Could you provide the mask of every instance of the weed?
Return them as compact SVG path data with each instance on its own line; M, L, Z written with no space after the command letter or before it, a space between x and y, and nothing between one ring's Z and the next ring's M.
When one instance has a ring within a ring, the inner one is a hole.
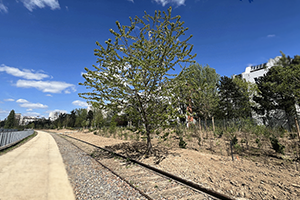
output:
M181 148L186 148L187 143L184 141L182 137L180 137L179 146Z

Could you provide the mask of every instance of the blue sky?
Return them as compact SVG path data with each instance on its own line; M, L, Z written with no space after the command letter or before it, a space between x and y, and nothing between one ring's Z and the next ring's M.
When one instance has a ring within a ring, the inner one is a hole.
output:
M129 25L129 16L143 16L145 11L153 16L155 10L167 10L169 6L173 7L172 15L181 15L181 19L189 29L186 34L194 36L189 42L194 45L193 53L197 53L196 61L200 64L212 67L222 76L242 73L248 65L260 64L280 55L280 50L289 56L300 55L300 0L254 0L250 3L246 0L114 0L0 0L0 120L5 119L12 109L24 116L34 116L47 117L51 111L58 110L69 112L76 108L83 108L87 106L84 100L78 97L78 93L86 91L85 87L77 84L85 80L80 76L86 66L90 68L97 61L92 51L97 47L94 42L98 41L102 44L109 38L114 38L109 31L110 28L116 29L115 21L119 20L122 25ZM177 68L175 72L179 73L181 68Z

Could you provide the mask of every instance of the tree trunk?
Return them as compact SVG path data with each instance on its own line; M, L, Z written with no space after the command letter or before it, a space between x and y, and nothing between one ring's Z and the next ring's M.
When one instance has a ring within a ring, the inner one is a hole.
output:
M150 156L148 155L151 154L152 150L151 138L150 134L151 133L147 131L147 149L145 153L146 156Z
M148 124L146 122L145 126L147 137L147 148L145 153L145 157L146 156L148 157L152 152L151 136L150 132L151 134L151 132Z
M215 126L214 121L214 117L212 117L212 120L213 132L215 132Z
M206 116L205 119L205 125L206 137L208 140L208 134L207 121Z

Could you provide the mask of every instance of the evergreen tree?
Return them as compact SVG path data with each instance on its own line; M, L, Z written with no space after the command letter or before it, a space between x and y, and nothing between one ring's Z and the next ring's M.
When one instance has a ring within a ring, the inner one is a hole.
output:
M92 125L93 115L93 111L91 110L90 109L87 115L87 116L86 120L90 123L86 126L91 126Z
M184 22L180 21L180 16L171 17L171 6L167 12L156 11L153 17L146 13L142 19L136 16L134 19L129 18L131 23L129 26L121 26L117 20L116 24L119 31L109 30L114 35L115 40L108 39L106 42L106 48L98 42L95 43L100 47L95 50L95 55L98 56L97 66L93 65L95 71L85 68L86 72L83 76L86 82L80 84L92 89L92 92L80 93L79 96L85 98L95 107L100 106L100 109L111 110L118 112L126 110L130 116L138 116L142 125L140 130L146 133L147 137L147 146L146 155L152 151L151 134L159 127L164 127L169 125L169 120L176 119L177 113L177 99L173 89L173 85L170 79L176 75L169 74L173 68L181 63L191 62L196 55L190 55L193 46L186 42L193 36L181 38L188 28L183 27Z
M256 83L260 92L253 99L258 105L253 109L259 114L264 115L264 120L266 125L273 126L271 119L279 117L275 116L278 109L284 111L284 117L287 122L289 131L294 123L294 118L297 116L296 107L295 108L296 103L299 103L299 92L300 84L299 80L300 66L300 56L295 56L293 60L289 57L286 57L282 52L282 57L275 67L274 66L268 70L268 72L263 76L258 78Z
M14 128L16 124L15 115L15 111L13 110L11 110L5 122L5 124L4 128L6 129L10 129Z
M233 80L236 79L240 79L239 77L231 78L224 76L220 78L220 83L218 84L219 94L219 101L218 114L220 118L227 119L236 119L241 118L245 119L246 118L251 117L251 111L250 98L245 90L247 89L242 87L237 83L241 81L239 80Z
M76 111L74 110L72 110L69 116L70 120L69 119L68 127L74 127L75 126L76 118Z

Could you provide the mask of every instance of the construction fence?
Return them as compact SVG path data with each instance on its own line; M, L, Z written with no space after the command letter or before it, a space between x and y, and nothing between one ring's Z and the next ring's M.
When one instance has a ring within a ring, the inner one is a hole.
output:
M34 130L27 130L23 131L1 131L0 134L0 150L7 148L17 143L27 137L33 134L34 132Z

